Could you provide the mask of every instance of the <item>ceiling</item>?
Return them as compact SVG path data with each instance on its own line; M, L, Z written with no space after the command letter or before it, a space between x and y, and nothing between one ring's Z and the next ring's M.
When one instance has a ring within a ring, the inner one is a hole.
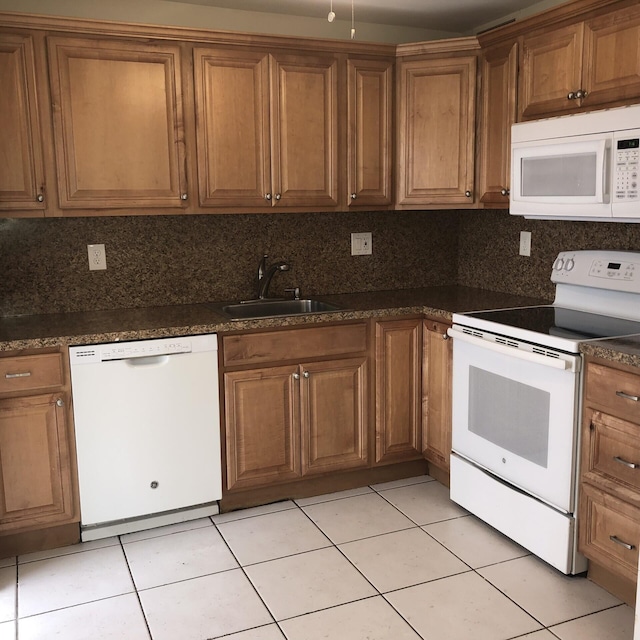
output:
M460 33L474 33L480 27L514 13L540 3L540 0L353 0L356 22L405 26ZM351 20L351 0L172 0L174 1L230 9L293 15L326 19L332 3L337 20Z

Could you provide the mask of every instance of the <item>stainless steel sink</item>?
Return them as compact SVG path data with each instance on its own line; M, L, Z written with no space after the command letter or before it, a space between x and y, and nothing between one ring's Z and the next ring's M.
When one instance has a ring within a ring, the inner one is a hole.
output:
M267 299L238 303L209 304L214 310L234 321L311 314L332 312L344 310L340 306L314 299Z

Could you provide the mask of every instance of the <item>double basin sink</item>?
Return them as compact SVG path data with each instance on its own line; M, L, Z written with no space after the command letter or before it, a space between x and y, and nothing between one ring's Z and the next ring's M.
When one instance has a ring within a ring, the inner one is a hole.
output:
M236 321L313 314L340 311L345 310L340 306L315 299L262 299L236 303L225 303L208 305L214 310L232 321Z

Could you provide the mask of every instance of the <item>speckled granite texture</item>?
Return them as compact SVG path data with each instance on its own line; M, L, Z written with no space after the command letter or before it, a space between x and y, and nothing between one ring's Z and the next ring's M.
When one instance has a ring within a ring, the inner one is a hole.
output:
M622 338L582 343L580 349L583 354L635 367L640 367L640 335L627 338Z

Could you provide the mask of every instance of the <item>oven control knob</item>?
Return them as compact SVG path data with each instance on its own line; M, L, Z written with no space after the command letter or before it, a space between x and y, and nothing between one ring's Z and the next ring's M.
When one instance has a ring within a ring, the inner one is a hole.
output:
M571 271L574 267L575 264L573 259L570 258L566 261L565 266L565 270L567 271Z
M561 271L563 268L565 264L564 259L559 257L556 260L553 268L557 271Z

